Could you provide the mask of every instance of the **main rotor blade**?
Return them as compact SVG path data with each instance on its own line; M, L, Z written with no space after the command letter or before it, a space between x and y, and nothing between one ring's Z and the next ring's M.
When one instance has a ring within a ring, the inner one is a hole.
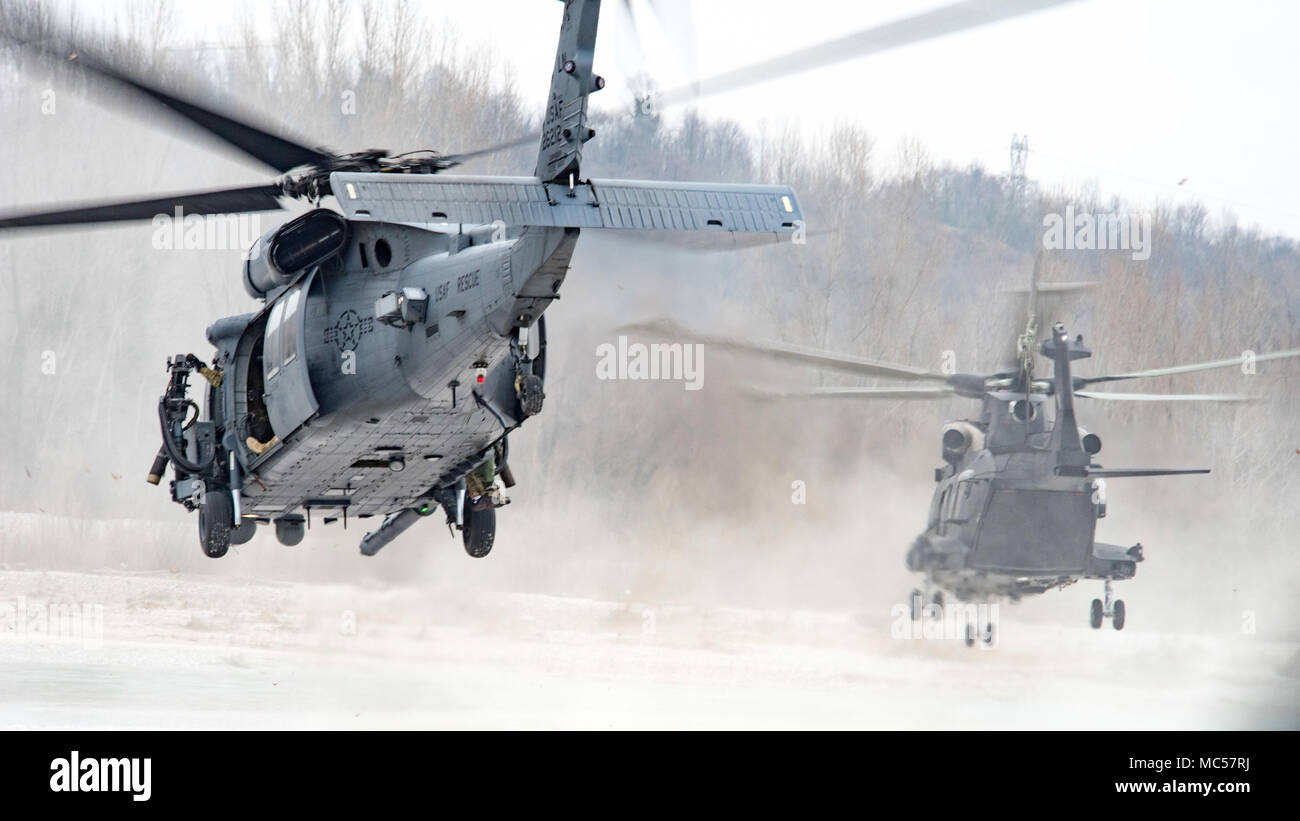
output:
M1167 367L1123 374L1088 377L1083 377L1076 380L1076 385L1086 385L1119 380L1165 376L1239 366L1244 363L1242 357L1193 364ZM1288 358L1300 357L1300 348L1286 351L1255 355L1252 359L1255 363Z
M1211 469L1121 469L1087 468L1087 477L1115 478L1134 477L1147 477L1204 474L1210 473Z
M1074 391L1074 396L1096 399L1127 401L1197 401L1220 402L1250 402L1259 400L1260 396L1241 394L1161 394L1139 393L1120 393L1089 391Z
M919 386L915 387L832 387L818 388L801 391L773 391L757 390L751 391L758 397L768 399L813 398L836 399L910 399L933 400L951 398L957 394L953 389L945 386Z
M0 216L0 229L66 225L148 219L161 215L172 217L178 207L184 215L206 215L266 211L279 209L280 188L272 184L201 192L175 194L154 199L78 205L57 210L10 216Z
M944 7L880 25L680 87L654 96L655 105L665 106L738 89L847 60L865 56L1010 19L1067 3L1074 0L1004 0L994 3L984 0L965 0Z
M700 334L666 320L627 324L618 330L625 332L638 332L705 343L722 349L782 362L815 366L860 375L879 376L913 380L926 380L945 381L947 376L940 373L904 365L870 360L850 355L840 354L780 342L758 343L727 337Z
M132 75L95 56L72 49L57 49L53 45L25 43L24 47L40 52L52 59L73 64L91 74L143 95L168 108L248 155L281 172L305 165L324 165L333 158L330 154L303 145L228 114L219 112L210 107L180 96Z
M540 137L540 133L529 133L531 134L485 148L456 154L444 155L444 159L459 164L474 158L504 151L535 143Z

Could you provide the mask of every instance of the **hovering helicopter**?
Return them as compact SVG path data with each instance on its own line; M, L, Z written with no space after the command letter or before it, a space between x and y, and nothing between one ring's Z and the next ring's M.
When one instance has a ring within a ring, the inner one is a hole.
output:
M199 514L199 537L204 553L215 558L252 538L259 524L272 525L281 544L299 544L316 511L324 523L385 515L381 527L362 538L361 553L371 555L440 506L471 556L486 556L495 540L496 477L513 487L507 436L543 408L547 338L544 311L557 298L582 228L687 239L692 235L784 241L801 231L804 213L789 186L582 179L582 146L596 134L587 121L588 96L606 85L591 69L601 0L566 0L542 132L476 151L457 154L372 150L340 155L306 145L160 87L80 50L19 41L19 45L75 66L168 108L282 175L259 185L0 216L0 230L152 219L159 214L213 215L278 210L291 199L314 207L259 238L248 252L241 276L247 293L264 304L254 313L219 319L205 333L216 351L209 364L191 353L168 358L168 385L157 406L162 443L147 477L155 485L172 466L171 500ZM853 33L654 96L660 108L856 57L1029 14L1070 0L965 1ZM540 141L537 166L531 177L452 176L440 174L470 159ZM189 379L197 372L205 382L205 408L189 398ZM319 207L330 196L339 209Z
M1064 294L1092 287L1095 283L1039 282L1040 254L1027 292L1029 308L1024 331L1015 338L1016 365L990 374L940 372L781 343L761 343L693 333L664 321L625 325L622 330L696 339L714 347L788 363L859 375L938 384L905 386L825 387L803 392L762 392L765 397L850 399L946 399L955 396L980 400L978 416L946 423L941 433L942 466L934 469L935 488L925 528L906 553L906 568L924 574L924 589L911 591L911 616L919 621L926 603L944 607L943 590L966 602L1021 598L1064 587L1084 579L1103 581L1103 596L1090 603L1089 623L1095 630L1108 618L1116 631L1125 627L1126 604L1113 596L1112 582L1133 578L1145 552L1140 541L1125 547L1095 540L1096 522L1107 514L1107 478L1207 474L1210 469L1106 468L1093 460L1103 447L1099 436L1078 426L1074 400L1248 402L1258 397L1239 394L1187 394L1119 393L1089 390L1095 384L1240 366L1239 358L1101 376L1074 376L1071 363L1092 356L1081 335L1072 338L1059 321L1040 342L1038 304L1040 294ZM992 622L979 626L966 623L965 644L994 641ZM1256 363L1300 356L1299 349L1255 355ZM1035 357L1040 354L1054 364L1050 378L1035 376Z
M183 98L80 51L72 58L88 72L144 95L284 174L269 184L0 217L0 229L150 219L158 214L220 214L280 209L282 199L301 199L318 206L258 238L246 257L241 278L248 294L264 304L258 312L217 320L205 334L216 350L210 364L189 353L167 359L168 382L157 408L162 443L147 477L155 485L172 465L171 499L198 514L202 551L215 558L252 538L258 524L273 524L280 543L298 544L314 512L326 522L385 515L382 525L362 539L361 552L370 556L440 505L473 557L485 556L494 544L497 476L512 486L507 436L543 408L547 340L543 313L557 298L581 230L748 232L789 238L803 215L794 191L786 186L582 179L582 146L596 134L587 124L588 96L606 84L592 69L600 0L566 0L535 172L531 177L433 176L483 152L453 155L372 151L340 155L307 146ZM203 377L206 408L189 398L189 378ZM318 207L330 195L340 210Z

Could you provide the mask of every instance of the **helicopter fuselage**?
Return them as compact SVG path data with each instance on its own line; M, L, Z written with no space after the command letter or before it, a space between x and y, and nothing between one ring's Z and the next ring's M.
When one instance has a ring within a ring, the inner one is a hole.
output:
M967 602L1005 596L1013 599L1068 585L1082 578L1112 580L1133 578L1141 554L1095 541L1096 522L1106 513L1105 480L1060 474L1050 431L1043 418L1047 395L987 395L980 420L950 423L945 430L944 449L945 467L936 470L936 485L925 530L914 542L906 557L908 569L925 573L928 581Z
M267 522L319 510L325 518L367 517L413 506L471 470L493 443L526 418L517 396L517 376L544 370L544 330L529 344L517 329L535 327L543 311L557 296L577 237L578 229L477 227L443 232L381 222L350 221L346 246L266 297L266 306L258 313L221 320L208 329L223 382L209 390L207 420L214 424L213 435L238 461L243 516ZM182 504L193 496L193 482L173 482L173 497ZM225 465L218 465L212 476L225 478Z

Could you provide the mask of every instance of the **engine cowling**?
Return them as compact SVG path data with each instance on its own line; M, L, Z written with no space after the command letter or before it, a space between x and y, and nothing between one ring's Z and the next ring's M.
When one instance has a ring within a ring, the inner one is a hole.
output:
M244 287L251 297L262 299L276 289L288 285L299 273L329 260L343 252L349 240L349 224L341 214L325 209L318 209L297 217L258 239L250 249L244 268Z
M956 464L962 457L966 453L973 448L978 450L983 448L984 434L977 426L969 422L959 421L946 424L942 436L942 459L951 464Z

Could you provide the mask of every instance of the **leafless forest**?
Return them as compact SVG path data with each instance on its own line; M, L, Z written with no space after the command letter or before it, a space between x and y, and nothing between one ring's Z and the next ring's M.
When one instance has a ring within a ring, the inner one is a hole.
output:
M817 376L706 354L705 387L597 380L594 350L625 322L665 315L689 327L795 342L935 368L950 350L960 371L994 369L1023 323L1023 306L1004 290L1026 284L1046 213L1150 211L1153 229L1150 260L1136 261L1125 251L1048 252L1044 278L1101 283L1057 314L1096 351L1080 373L1116 372L1300 347L1300 245L1241 227L1229 212L1107 199L1091 190L1059 190L1013 183L1002 168L953 167L932 162L920 140L885 152L873 142L870 123L846 125L814 141L775 128L759 135L688 112L638 118L609 107L592 116L599 135L587 148L585 173L592 176L777 182L794 185L809 216L808 243L713 254L585 234L561 301L548 314L551 347L546 410L515 436L512 458L520 483L490 559L472 564L436 521L410 533L376 560L355 554L362 529L316 529L299 549L282 548L266 533L218 563L201 557L189 518L143 478L159 439L153 410L169 353L209 351L202 332L213 319L253 309L239 282L240 251L157 250L148 225L25 234L0 241L0 563L26 567L158 569L305 578L475 577L507 588L612 596L649 590L659 597L840 607L883 606L908 584L901 555L924 521L941 422L976 411L968 400L861 405L763 404L744 395L746 385L814 385ZM453 25L429 26L407 3L327 4L280 2L274 29L223 31L228 50L193 49L175 33L170 5L139 5L109 33L82 20L51 19L46 5L5 2L0 24L67 32L123 65L335 149L468 150L526 134L540 117L543 100L519 99L499 59ZM1142 391L1258 393L1256 405L1086 403L1081 422L1103 437L1106 466L1212 467L1210 477L1116 480L1104 539L1146 544L1151 557L1136 580L1170 606L1151 620L1232 631L1247 608L1276 636L1296 637L1296 549L1300 544L1300 364L1286 362L1150 380ZM0 186L5 211L32 204L255 182L267 176L148 106L91 88L81 76L10 49L0 53ZM476 161L466 173L530 173L532 146ZM790 503L795 481L807 482L807 505Z

